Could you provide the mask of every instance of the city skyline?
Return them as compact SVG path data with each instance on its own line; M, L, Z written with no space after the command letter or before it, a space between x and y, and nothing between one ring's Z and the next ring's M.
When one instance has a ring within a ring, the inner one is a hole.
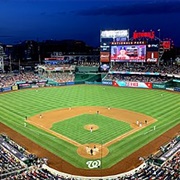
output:
M130 29L130 37L132 37L133 31L147 31L154 30L156 36L162 38L171 38L174 42L175 46L180 46L180 40L179 36L180 24L177 22L180 16L180 0L97 0L99 1L91 0L82 1L84 0L2 0L0 3L0 9L1 13L0 20L0 42L6 44L15 44L21 41L28 40L36 40L40 41L52 39L55 40L72 39L85 41L88 45L99 46L100 30L125 29ZM160 28L160 34L158 31Z

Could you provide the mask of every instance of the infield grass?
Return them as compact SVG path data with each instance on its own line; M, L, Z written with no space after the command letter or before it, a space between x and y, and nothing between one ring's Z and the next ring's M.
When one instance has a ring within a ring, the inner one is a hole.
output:
M82 144L91 143L97 143L102 144L102 142L105 143L123 134L132 129L129 124L124 122L120 121L107 117L103 116L99 114L85 114L78 116L56 123L54 123L51 129L72 139ZM100 128L96 130L93 130L93 132L88 131L90 130L85 129L85 125L89 125L87 124L92 124L96 125Z
M106 86L82 85L78 86L69 86L57 88L42 88L37 91L33 89L7 93L0 95L0 122L5 124L24 135L35 142L74 165L74 166L82 168L87 168L86 163L87 159L81 157L76 153L77 147L53 136L43 131L32 125L28 124L26 129L23 126L25 116L31 116L55 109L83 106L102 106L116 108L126 109L142 113L151 116L157 120L155 123L128 137L110 146L108 156L103 158L103 168L108 168L157 137L180 122L180 94L177 94L165 91L155 90L150 90L127 88L118 88ZM110 128L108 125L103 132L107 132ZM156 125L156 131L152 131L154 125ZM112 120L112 124L114 124L116 120ZM109 136L109 134L107 133L103 136ZM73 138L77 140L75 136ZM89 132L87 132L88 136Z

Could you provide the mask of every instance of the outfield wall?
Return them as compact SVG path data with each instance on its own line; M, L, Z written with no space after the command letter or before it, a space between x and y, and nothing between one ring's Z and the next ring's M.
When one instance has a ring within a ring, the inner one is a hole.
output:
M22 89L33 88L48 87L59 86L63 86L81 84L87 84L104 85L118 87L123 87L136 88L155 89L160 89L164 90L180 92L180 87L170 87L164 82L160 83L142 82L125 81L121 81L117 80L116 81L104 80L102 82L94 81L88 81L62 82L61 83L50 80L52 81L47 81L41 82L43 81L33 82L16 82L16 85L0 88L0 93L3 92L14 91ZM94 76L93 77L94 79ZM168 83L169 85L169 82Z

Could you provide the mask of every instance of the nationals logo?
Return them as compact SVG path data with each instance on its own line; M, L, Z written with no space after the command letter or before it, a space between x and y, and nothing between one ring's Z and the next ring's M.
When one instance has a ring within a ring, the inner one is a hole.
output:
M87 161L86 163L88 166L88 168L92 169L96 168L100 168L101 164L101 161L100 160L96 160L94 161Z

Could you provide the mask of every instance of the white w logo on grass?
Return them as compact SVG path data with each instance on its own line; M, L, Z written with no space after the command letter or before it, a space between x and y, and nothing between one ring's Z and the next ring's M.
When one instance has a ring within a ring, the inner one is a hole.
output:
M101 161L99 160L95 160L97 161L88 161L85 163L89 166L87 167L91 169L95 168L99 168L101 165Z

